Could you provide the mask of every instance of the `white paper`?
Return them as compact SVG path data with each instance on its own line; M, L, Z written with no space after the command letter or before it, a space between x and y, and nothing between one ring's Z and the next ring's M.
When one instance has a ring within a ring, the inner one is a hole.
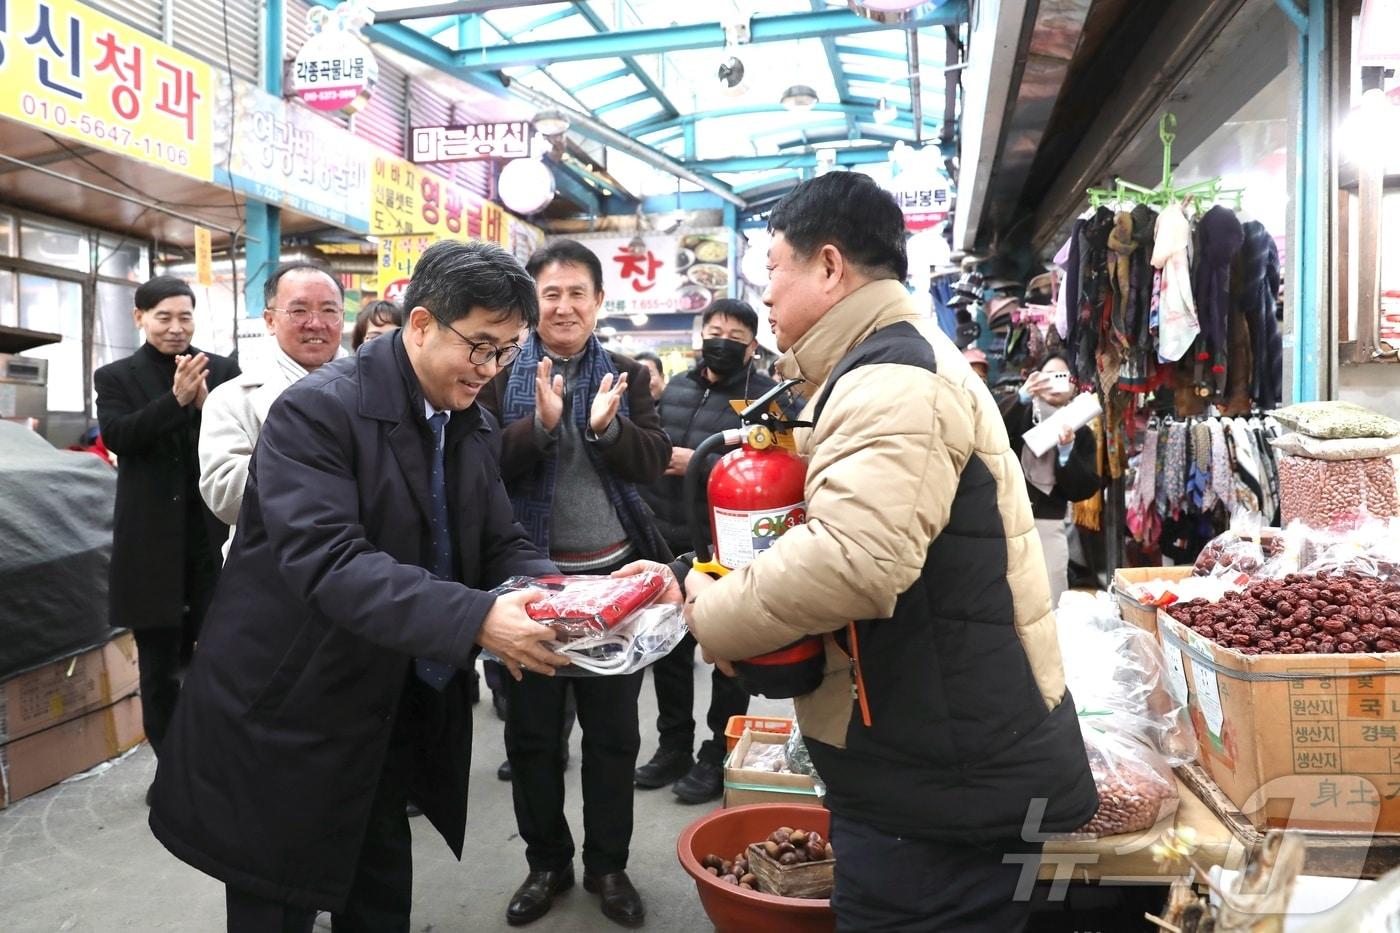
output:
M1067 426L1076 431L1090 422L1103 412L1096 393L1082 393L1052 415L1023 434L1023 441L1037 457L1042 455L1057 445L1061 429Z

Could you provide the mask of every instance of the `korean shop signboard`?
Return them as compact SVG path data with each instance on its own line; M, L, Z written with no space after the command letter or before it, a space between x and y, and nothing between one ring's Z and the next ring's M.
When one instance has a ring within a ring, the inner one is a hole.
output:
M204 181L211 180L211 114L216 95L215 72L207 64L74 0L43 0L17 3L0 1L0 42L0 115L38 129Z
M416 163L486 160L495 158L510 159L530 156L531 125L527 120L496 123L478 123L448 126L421 126L412 128L410 160Z
M363 2L346 2L331 10L313 5L307 15L309 37L296 54L291 76L293 90L306 106L322 111L356 113L367 103L378 77L378 64L369 47L358 35L359 29L373 21L373 12Z
M231 82L235 133L220 128L215 139L215 180L268 203L278 204L358 233L369 233L370 184L374 150L345 129L302 106L264 92L244 80L234 78Z

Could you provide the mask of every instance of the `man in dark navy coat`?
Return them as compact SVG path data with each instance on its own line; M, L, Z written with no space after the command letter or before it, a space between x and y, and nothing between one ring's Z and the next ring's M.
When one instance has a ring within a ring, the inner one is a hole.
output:
M547 675L564 662L547 647L553 631L529 619L523 608L537 590L497 597L483 591L512 575L555 572L517 525L499 476L497 424L474 403L481 388L518 353L519 333L538 318L534 284L516 260L495 245L444 241L424 252L405 293L406 325L392 337L368 343L357 356L329 363L285 391L269 413L252 461L237 530L157 773L150 823L156 836L177 857L226 883L229 931L310 931L318 907L331 910L336 931L407 931L411 901L411 852L405 805L414 800L460 858L464 836L470 749L470 713L465 675L482 646L494 652L517 679L523 670Z

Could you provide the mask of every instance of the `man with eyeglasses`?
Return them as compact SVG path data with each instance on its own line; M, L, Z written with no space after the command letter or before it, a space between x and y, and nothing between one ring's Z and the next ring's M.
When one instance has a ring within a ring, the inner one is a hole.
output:
M341 343L344 318L344 285L323 265L305 261L283 263L268 278L264 287L264 322L276 345L258 365L249 365L241 375L211 392L204 408L204 419L199 442L200 492L212 512L225 524L236 526L252 454L272 403L289 386L336 357L346 355Z
M497 423L476 404L477 395L516 351L519 334L538 317L533 283L517 261L495 244L442 241L423 252L404 296L405 326L364 346L356 355L323 365L286 389L271 407L251 459L239 523L156 777L150 826L175 856L225 883L229 931L309 931L318 908L330 909L335 930L408 933L412 898L412 851L406 804L413 799L460 859L464 840L471 734L467 676L482 646L504 660L513 675L547 676L565 660L547 647L554 631L528 618L523 606L543 595L535 589L497 597L488 590L510 576L556 573L516 522L497 469Z
M580 242L558 239L535 253L526 265L537 286L541 317L518 359L483 388L481 401L503 424L501 471L518 517L534 541L567 574L606 574L640 557L668 561L671 555L636 487L658 481L668 465L671 446L657 415L644 365L604 348L593 333L603 298L601 262ZM644 920L644 903L626 873L633 822L633 773L640 744L637 704L643 672L626 675L550 679L530 674L507 684L506 739L518 829L525 843L529 873L508 904L507 922L514 925L526 924L548 913L555 895L573 885L574 840L564 813L563 749L569 693L573 696L582 733L582 773L584 806L583 883L586 890L600 895L603 914L616 922L632 926Z

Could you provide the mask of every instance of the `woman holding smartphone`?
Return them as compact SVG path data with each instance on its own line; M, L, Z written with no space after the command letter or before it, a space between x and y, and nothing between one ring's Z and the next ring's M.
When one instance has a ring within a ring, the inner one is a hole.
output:
M1060 433L1057 445L1038 457L1024 444L1023 435L1072 400L1075 394L1066 357L1057 350L1045 357L1020 388L1017 395L1004 405L1003 415L1012 448L1019 456L1047 566L1055 606L1068 584L1068 542L1066 525L1069 503L1088 499L1100 490L1100 480L1097 470L1097 446L1093 430L1086 425L1075 431L1066 426Z

